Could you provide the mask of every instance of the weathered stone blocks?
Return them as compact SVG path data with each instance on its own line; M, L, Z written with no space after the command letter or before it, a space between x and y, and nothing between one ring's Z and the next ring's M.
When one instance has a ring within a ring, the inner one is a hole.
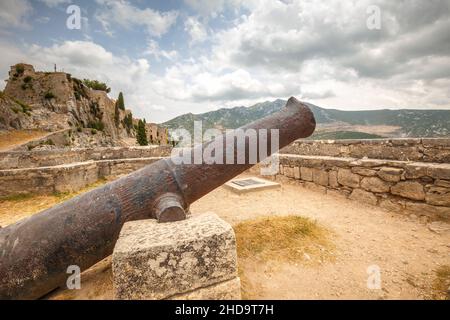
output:
M389 182L396 182L400 181L402 173L403 173L403 169L398 168L386 167L382 167L377 173L378 176L382 179Z
M313 180L313 172L311 168L305 167L301 167L300 169L301 175L301 179L303 180L312 182Z
M431 186L428 190L425 197L426 202L433 205L444 206L449 206L450 208L450 189L448 188L436 186Z
M350 169L339 169L338 172L338 182L343 185L346 186L354 188L358 188L359 187L360 177L359 175L352 173Z
M324 186L328 186L328 172L322 169L314 168L313 171L313 182L320 185Z
M159 223L154 219L127 222L123 227L115 247L112 260L115 295L116 299L164 299L183 294L187 297L195 297L208 298L209 293L212 297L224 296L229 297L230 284L226 285L226 281L235 280L237 276L236 242L232 227L227 223L214 214L200 214L182 221L167 223ZM232 288L233 298L237 298L236 285ZM204 291L195 293L199 288Z
M373 192L384 193L389 192L390 188L390 184L384 181L377 177L366 177L361 180L361 188L365 189L365 190Z
M418 182L414 181L402 181L404 182L400 182L395 185L391 187L391 193L402 197L407 198L414 200L424 200L425 198L425 194L423 185Z

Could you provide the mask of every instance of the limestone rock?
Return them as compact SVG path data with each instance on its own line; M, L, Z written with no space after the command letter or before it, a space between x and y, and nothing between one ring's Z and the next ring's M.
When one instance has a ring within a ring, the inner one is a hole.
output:
M294 178L296 179L300 179L301 175L300 174L300 168L298 167L294 167Z
M382 179L389 182L396 182L400 181L402 173L403 173L403 169L398 168L384 167L383 166L377 173L378 176Z
M160 223L152 219L128 222L123 227L113 253L113 261L112 261L115 295L119 299L163 299L178 294L185 293L236 278L237 274L236 242L234 232L231 226L214 214L201 214L182 221L167 223Z
M283 171L284 169L284 175L290 178L294 178L294 169L292 167L284 166Z
M350 187L355 188L359 187L360 178L359 175L352 173L350 169L341 169L341 167L338 171L338 182L343 185L346 186Z
M429 205L424 203L406 202L405 205L407 210L419 216L427 216L434 220L438 219L446 221L450 221L450 207L445 207Z
M361 183L361 187L367 191L376 192L382 193L389 192L390 188L390 185L386 182L377 177L366 177L362 179Z
M307 167L301 167L300 169L301 175L301 179L303 180L312 182L313 180L313 176L312 169Z
M377 203L377 197L373 194L370 192L365 191L361 189L354 189L352 193L350 194L349 199L356 200L363 202L367 204L376 205Z
M381 199L379 205L382 208L390 212L394 212L397 213L402 211L403 210L403 206L399 203L398 202L391 199Z
M241 300L241 285L239 277L233 279L222 282L206 287L195 290L190 292L177 295L167 298L170 300Z
M395 185L391 187L391 192L392 194L415 200L424 200L425 198L425 194L423 185L417 182L413 181L405 181L403 182L399 182Z
M449 188L433 186L427 191L425 198L426 202L433 205L446 206L450 207L450 190Z
M350 170L354 173L365 176L375 176L377 173L377 171L373 169L358 167L354 167Z
M334 188L338 188L339 186L338 180L338 176L337 171L332 170L332 171L329 172L329 185Z
M314 168L313 171L313 179L314 183L324 186L328 186L328 172L324 171L326 170Z

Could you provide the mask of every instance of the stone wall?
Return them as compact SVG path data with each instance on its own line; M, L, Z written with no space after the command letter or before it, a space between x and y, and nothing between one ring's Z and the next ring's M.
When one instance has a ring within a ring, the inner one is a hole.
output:
M435 162L446 163L450 163L450 138L407 138L403 139L377 139L367 140L363 139L359 140L298 140L283 149L280 153L338 157L345 157L381 159L408 161Z
M41 150L23 151L0 152L0 170L26 168L33 168L68 164L76 162L83 162L93 160L95 161L100 160L126 159L137 158L162 157L169 156L171 151L171 147L159 146L151 146L149 147L114 147L92 148L68 149Z
M435 163L406 161L383 159L375 159L348 157L338 157L290 154L280 154L280 175L296 180L306 187L330 194L339 195L371 205L377 205L390 211L427 217L432 220L443 220L450 221L450 163ZM352 145L344 144L350 148L346 150L352 150ZM317 145L318 141L310 144Z
M45 167L18 169L0 170L0 199L12 196L31 194L47 194L77 191L88 185L93 183L101 178L114 177L130 173L163 158L159 157L148 157L146 158L123 159L99 160L95 161L77 162L69 164Z

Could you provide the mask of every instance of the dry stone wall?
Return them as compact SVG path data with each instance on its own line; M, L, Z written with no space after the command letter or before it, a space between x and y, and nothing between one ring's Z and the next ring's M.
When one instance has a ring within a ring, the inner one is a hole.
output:
M121 159L137 158L160 157L170 156L171 147L161 146L156 147L151 146L149 147L114 147L92 148L66 149L41 150L31 151L22 151L0 152L0 170L26 168L31 168L69 164L75 162Z
M373 144L363 141L357 141L354 146L347 141L323 142L316 141L310 142L298 141L283 150L292 152L290 154L280 153L280 175L296 180L307 187L326 193L339 195L368 204L382 207L390 211L427 217L432 220L443 220L450 221L450 163L446 160L439 162L411 161L403 160L407 155L414 155L415 159L422 158L427 155L426 159L446 159L450 150L450 139L418 139L421 143L416 147L422 151L418 153L411 149L411 145L404 145L405 149L399 148L396 155L393 149L392 140L378 141ZM397 158L402 160L380 159L372 159L369 155L373 157ZM378 152L372 153L371 149L366 149L367 145L376 147ZM328 149L333 156L315 155L324 153ZM425 145L433 147L425 152ZM291 154L295 151L309 154ZM405 139L408 144L410 139Z
M345 157L381 159L408 161L433 162L446 163L450 162L450 138L399 138L397 139L381 139L339 140L298 140L281 150L279 153L339 157Z
M170 155L171 147L133 147L129 148L111 147L113 148L46 150L23 152L6 152L0 153L0 198L28 194L46 194L76 191L102 178L120 176L139 169L146 165L154 162Z

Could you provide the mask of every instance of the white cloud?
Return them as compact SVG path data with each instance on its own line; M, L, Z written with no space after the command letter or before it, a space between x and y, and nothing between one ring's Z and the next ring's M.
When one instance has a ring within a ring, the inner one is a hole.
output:
M56 7L62 4L68 4L72 2L71 0L38 0L40 1L47 5L47 6L52 8L55 7Z
M2 28L7 27L5 28L14 27L12 28L21 27L27 27L28 25L26 19L32 11L32 7L28 1L24 0L17 0L13 1L9 0L0 1L0 27Z
M185 30L189 35L191 40L191 44L202 42L206 40L208 36L208 33L205 27L198 19L199 18L192 17L188 17L185 21Z
M150 35L158 37L166 33L169 29L176 21L178 14L176 11L160 12L149 8L141 9L124 0L97 0L97 3L101 5L97 12L95 17L102 25L105 30L109 35L113 34L112 25L118 25L125 28L130 28L142 26L146 28L147 31Z
M178 51L174 50L167 51L160 48L158 42L152 39L150 39L148 43L147 47L143 54L145 55L149 55L155 57L155 59L159 61L163 58L164 58L171 61L176 60L178 56Z

